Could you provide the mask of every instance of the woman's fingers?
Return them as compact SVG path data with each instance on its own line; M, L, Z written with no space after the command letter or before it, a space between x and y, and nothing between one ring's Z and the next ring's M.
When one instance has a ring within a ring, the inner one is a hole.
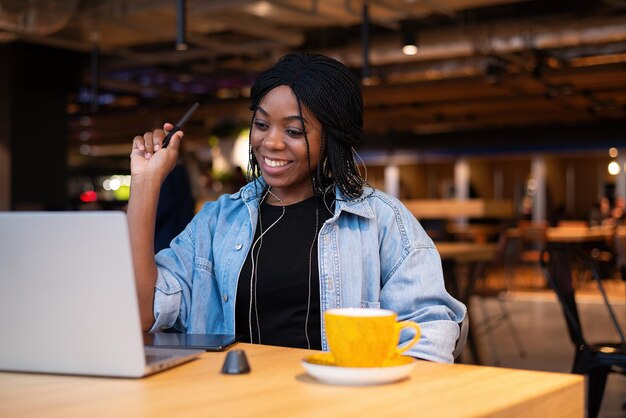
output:
M133 141L131 153L131 157L135 155L144 156L145 150L144 138L143 137L138 135L133 138Z
M134 136L133 141L131 156L141 154L144 158L148 159L156 152L161 149L164 139L168 132L175 128L171 123L165 123L163 129L156 129L151 132L147 132L142 136ZM173 151L178 151L180 145L180 141L183 135L182 131L179 131L174 134L170 140L170 145Z
M178 132L174 133L169 142L168 149L170 149L177 152L179 151L180 143L181 140L183 136L184 135L182 131L176 131Z
M144 138L138 135L133 138L132 150L133 152L138 151L145 151Z
M168 148L177 151L179 150L180 142L183 136L183 132L181 131L176 131L178 132L174 133L170 140L168 144ZM174 128L174 125L170 123L165 123L163 126L163 131L165 136L171 132Z
M160 129L155 129L152 136L153 140L153 146L152 148L154 152L156 152L161 148L163 141L165 137L165 133L164 130Z
M144 143L145 147L145 155L146 159L149 159L153 152L154 146L153 137L153 133L151 132L146 132L143 136Z

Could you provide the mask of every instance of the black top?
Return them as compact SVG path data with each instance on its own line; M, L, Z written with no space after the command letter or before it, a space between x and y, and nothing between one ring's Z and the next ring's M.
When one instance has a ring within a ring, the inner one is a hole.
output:
M253 245L241 271L238 284L235 315L236 333L242 335L242 341L247 342L302 348L321 349L320 301L317 238L322 224L332 216L326 206L330 207L335 195L327 195L325 204L322 197L313 197L298 203L286 206L284 215L274 226L269 228L283 214L283 207L262 203ZM256 293L251 291L252 264L251 255L253 251L256 271ZM317 235L315 225L317 200L318 222ZM307 326L310 348L305 335L305 322ZM250 317L252 324L252 342L250 338ZM309 258L310 262L310 298L309 295ZM261 233L261 227L265 233L261 239L257 241ZM308 321L306 320L308 305Z

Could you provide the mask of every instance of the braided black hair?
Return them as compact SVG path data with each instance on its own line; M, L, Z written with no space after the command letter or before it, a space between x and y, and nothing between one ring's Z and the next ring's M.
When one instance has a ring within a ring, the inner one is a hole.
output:
M312 188L315 195L322 194L329 186L336 184L347 198L361 198L366 181L361 176L352 153L353 149L360 141L363 123L363 104L360 83L358 79L345 65L334 59L319 54L292 53L283 57L273 66L258 76L251 90L251 101L250 108L253 112L251 123L251 133L258 106L267 93L278 86L286 85L291 88L297 100L300 116L302 118L301 105L305 105L320 122L322 127L322 148L316 172L312 179ZM248 177L257 179L262 173L250 145ZM302 128L307 146L307 156L310 160L306 130L301 118Z

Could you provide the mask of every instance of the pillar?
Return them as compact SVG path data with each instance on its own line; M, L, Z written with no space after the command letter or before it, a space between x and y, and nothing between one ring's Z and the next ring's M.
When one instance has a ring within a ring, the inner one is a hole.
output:
M532 220L535 222L541 222L546 221L547 217L546 210L547 195L546 180L546 167L545 158L542 156L536 156L532 158L531 165L531 177L534 181L534 190L532 214Z
M61 210L67 208L67 150L69 133L67 108L68 94L78 92L80 80L80 53L30 44L16 42L0 45L0 134L0 204L3 209L20 210Z

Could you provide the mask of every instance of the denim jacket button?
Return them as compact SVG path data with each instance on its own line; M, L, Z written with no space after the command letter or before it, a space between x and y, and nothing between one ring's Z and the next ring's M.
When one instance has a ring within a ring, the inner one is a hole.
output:
M242 246L243 247L242 243L238 243L235 245L235 249L238 251L241 250Z
M223 301L226 302L228 301L228 296L229 295L225 294L223 296Z

